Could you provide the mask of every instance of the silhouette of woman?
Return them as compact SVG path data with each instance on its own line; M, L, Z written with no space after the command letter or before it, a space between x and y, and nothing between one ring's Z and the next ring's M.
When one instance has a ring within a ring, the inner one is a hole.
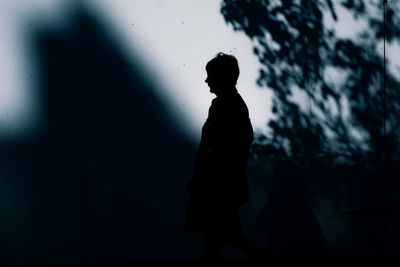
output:
M253 140L253 131L247 106L235 87L239 74L239 68L237 60L234 56L222 53L218 53L206 66L207 76L206 82L211 90L217 97L212 100L207 119L202 129L202 133L192 178L189 183L189 198L185 228L186 232L196 232L204 237L204 259L219 259L222 255L222 245L226 244L241 249L251 256L256 257L261 256L263 249L259 248L242 234L238 208L249 201L249 195L246 174L246 170L250 147Z

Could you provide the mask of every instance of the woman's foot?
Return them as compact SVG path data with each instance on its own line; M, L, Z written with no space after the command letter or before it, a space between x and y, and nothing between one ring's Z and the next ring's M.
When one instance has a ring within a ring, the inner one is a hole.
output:
M253 257L253 259L257 261L268 262L272 261L274 256L274 252L272 248L264 248L258 247L258 248L254 250L253 255L249 255Z

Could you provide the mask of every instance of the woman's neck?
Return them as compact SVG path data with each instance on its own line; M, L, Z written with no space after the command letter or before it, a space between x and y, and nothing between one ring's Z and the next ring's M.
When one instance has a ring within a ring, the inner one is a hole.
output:
M223 98L231 96L237 93L237 91L236 87L232 86L234 87L226 88L225 88L222 90L217 94L217 98Z

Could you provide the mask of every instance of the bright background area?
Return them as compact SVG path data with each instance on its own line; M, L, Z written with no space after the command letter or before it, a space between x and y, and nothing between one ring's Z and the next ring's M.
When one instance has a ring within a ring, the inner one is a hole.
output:
M155 82L161 85L158 93L167 102L167 106L181 123L183 130L191 140L196 141L200 138L200 130L207 116L208 107L215 95L209 93L209 88L204 81L206 77L205 65L219 51L235 55L239 62L241 72L237 87L248 106L254 129L265 131L267 119L270 115L270 105L271 91L257 87L256 82L259 64L252 52L252 43L243 33L235 33L232 28L226 25L220 12L220 1L210 0L197 1L177 0L148 0L144 1L124 0L101 1L85 0L81 2L81 7L97 13L106 24L123 51L128 57L139 56ZM10 138L30 138L39 133L41 128L41 104L34 90L36 71L29 45L29 31L37 27L47 27L55 30L67 26L69 10L75 8L76 1L49 0L11 1L1 0L0 31L3 42L0 51L2 62L0 66L0 141Z
M267 132L267 122L272 116L270 108L272 92L265 88L259 88L255 82L258 76L259 63L252 51L252 42L241 32L234 32L232 28L226 24L220 12L221 1L213 0L192 1L184 0L78 0L0 0L0 34L2 42L0 49L0 142L13 138L31 138L40 133L42 126L42 109L40 98L35 90L37 71L30 45L31 32L37 27L45 27L57 30L67 26L70 13L79 6L97 13L106 24L123 51L129 57L139 57L156 83L160 84L158 93L166 101L166 105L180 123L187 136L196 143L200 136L200 129L207 116L207 111L213 97L204 81L206 77L205 64L219 51L235 55L239 62L241 72L237 87L248 106L255 131ZM324 17L326 25L335 28L338 36L353 39L357 30L367 26L364 22L355 20L351 14L337 3L338 22L333 21L330 15ZM388 65L395 75L400 75L399 56L399 44L395 43L387 46L387 54L391 60ZM296 99L304 105L305 99L300 95L294 95Z

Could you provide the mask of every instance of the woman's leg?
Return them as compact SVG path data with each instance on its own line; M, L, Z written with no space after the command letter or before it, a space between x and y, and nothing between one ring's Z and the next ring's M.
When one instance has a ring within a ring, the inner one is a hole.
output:
M248 255L255 259L262 260L264 260L271 259L272 255L272 249L260 247L244 235L245 234L240 233L231 238L229 238L226 242L226 244L232 247L237 248L238 248Z
M222 242L212 236L206 236L208 235L204 236L204 241L203 245L204 245L203 249L204 257L205 260L219 260L222 256Z

